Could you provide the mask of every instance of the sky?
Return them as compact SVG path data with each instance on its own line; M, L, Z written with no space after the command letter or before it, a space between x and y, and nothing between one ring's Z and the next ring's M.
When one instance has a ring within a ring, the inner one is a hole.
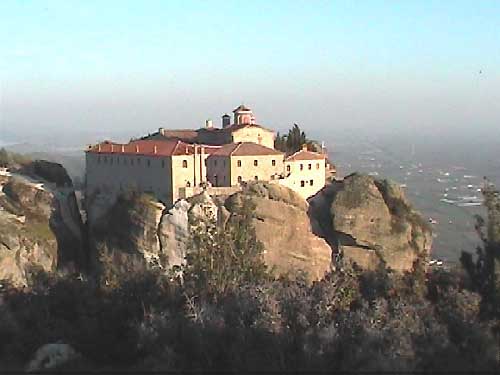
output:
M288 129L295 121L311 134L328 135L344 132L367 134L489 134L500 129L500 0L321 1L317 0L226 1L111 1L26 1L1 0L0 5L0 140L11 134L19 135L34 133L58 139L55 134L85 133L139 135L159 128L196 128L204 125L205 119L212 118L217 125L221 115L244 103L253 109L258 123L280 130Z

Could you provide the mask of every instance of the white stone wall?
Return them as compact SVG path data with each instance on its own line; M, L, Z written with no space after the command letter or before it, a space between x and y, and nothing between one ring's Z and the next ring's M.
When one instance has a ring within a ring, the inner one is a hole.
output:
M284 169L283 160L283 155L262 155L258 156L231 156L231 187L240 183L238 177L241 176L241 181L253 181L257 175L258 180L264 181L268 181L272 180L272 176L278 174L282 174ZM239 160L241 162L241 166L237 165ZM257 162L257 166L253 165L256 160ZM274 160L275 162L273 167L272 161Z
M144 192L152 192L160 199L168 203L172 203L173 196L172 185L172 161L170 157L164 156L152 156L86 152L86 194L92 194L98 190L107 193L112 193L116 194L130 190L136 190Z
M231 171L230 156L220 156L214 155L207 158L207 178L210 183L215 187L226 187L231 186Z

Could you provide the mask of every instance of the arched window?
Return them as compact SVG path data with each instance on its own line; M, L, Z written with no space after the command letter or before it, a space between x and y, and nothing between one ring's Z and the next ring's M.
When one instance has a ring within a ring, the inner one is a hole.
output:
M276 160L272 160L272 166L276 166Z
M258 166L258 160L254 160L254 166Z
M300 164L300 170L303 170L304 167L303 164Z
M242 164L241 160L237 160L237 167L241 167L242 165Z
M301 187L305 187L305 182L303 179L300 184L301 184Z
M238 183L241 183L242 181L242 176L238 176L237 179Z
M187 168L188 166L188 161L187 160L183 160L182 162L182 166L183 168Z
M287 172L290 172L291 170L291 166L289 165L288 164L286 170L287 168Z
M320 164L318 163L316 163L316 168L319 169L320 169Z
M311 170L312 168L312 164L308 164L308 169Z

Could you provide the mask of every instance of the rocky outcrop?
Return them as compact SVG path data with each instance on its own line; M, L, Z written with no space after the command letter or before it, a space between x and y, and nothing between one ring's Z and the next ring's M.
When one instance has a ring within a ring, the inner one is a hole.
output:
M256 183L248 185L242 192L234 194L226 200L225 206L230 213L236 204L243 199L250 199L255 206L255 213L254 224L258 240L264 244L264 261L270 267L275 269L278 274L292 274L299 270L306 271L311 281L320 279L330 270L332 250L328 243L322 238L314 234L308 214L308 203L295 192L283 186L267 183Z
M42 269L46 271L53 271L57 268L64 268L77 269L86 267L85 238L83 226L71 181L60 165L46 162L25 168L31 168L28 176L18 172L2 174L0 181L0 279L6 279L17 285L26 284L28 271L33 267ZM57 181L46 179L53 177L46 169L58 171ZM43 178L34 173L35 170L47 178Z
M403 192L399 186L386 180L377 180L365 175L353 174L340 181L335 182L325 188L310 200L310 215L315 223L315 232L326 239L337 251L340 256L355 263L366 269L373 269L382 261L389 267L397 271L411 270L415 261L420 257L428 257L431 248L432 234L429 226L412 207L405 197Z

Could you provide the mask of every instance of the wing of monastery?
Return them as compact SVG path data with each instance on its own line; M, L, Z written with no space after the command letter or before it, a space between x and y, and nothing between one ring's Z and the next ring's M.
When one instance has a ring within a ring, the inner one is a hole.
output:
M176 200L194 195L206 189L210 195L229 194L240 189L242 184L249 181L266 181L289 187L306 199L324 187L327 162L326 154L309 151L305 148L291 155L286 155L274 148L275 132L256 123L252 110L240 104L233 112L233 124L230 116L226 114L222 116L222 124L220 128L214 126L211 120L207 120L204 128L197 129L169 130L161 128L155 133L126 144L122 144L106 141L90 146L86 151L86 196L101 193L117 194L132 190L154 194L160 200L167 205L172 205Z

